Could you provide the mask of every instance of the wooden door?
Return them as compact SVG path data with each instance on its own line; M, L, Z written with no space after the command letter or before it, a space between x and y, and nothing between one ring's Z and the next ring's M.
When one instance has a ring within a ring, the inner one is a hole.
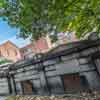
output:
M81 86L80 77L76 74L77 75L73 74L75 75L65 75L63 76L64 86L66 92L73 92L80 91L81 90Z
M23 81L22 83L23 93L26 94L32 94L33 92L33 84L29 81Z

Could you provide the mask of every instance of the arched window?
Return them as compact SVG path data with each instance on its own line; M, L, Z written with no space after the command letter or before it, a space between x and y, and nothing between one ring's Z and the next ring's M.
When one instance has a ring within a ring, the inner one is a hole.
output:
M15 56L17 56L17 52L18 51L14 50Z
M0 52L0 56L2 56L1 50Z
M9 56L9 50L7 50L7 56Z

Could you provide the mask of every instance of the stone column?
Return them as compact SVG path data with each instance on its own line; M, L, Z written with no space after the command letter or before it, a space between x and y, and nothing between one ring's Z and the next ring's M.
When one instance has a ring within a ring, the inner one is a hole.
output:
M50 94L49 91L47 80L45 74L45 72L44 71L40 71L39 73L40 77L41 89L41 94L44 95L49 95Z
M12 94L12 88L10 78L11 77L7 76L7 80L8 84L9 94Z
M49 95L51 93L49 91L47 79L45 73L45 66L43 64L43 54L38 54L35 56L35 60L38 61L39 61L36 65L36 70L38 71L40 79L41 89L41 95Z
M11 89L12 95L16 95L17 93L16 89L16 85L15 80L13 75L11 75L10 78L11 87L12 91Z

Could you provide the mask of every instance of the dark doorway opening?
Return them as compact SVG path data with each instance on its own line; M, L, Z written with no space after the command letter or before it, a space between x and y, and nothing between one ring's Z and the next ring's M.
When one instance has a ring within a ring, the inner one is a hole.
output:
M28 81L22 81L21 84L23 92L23 94L33 94L33 82L32 84L31 80L26 80Z
M85 92L88 91L90 92L89 85L87 80L85 76L80 76L80 79L82 90L83 91Z

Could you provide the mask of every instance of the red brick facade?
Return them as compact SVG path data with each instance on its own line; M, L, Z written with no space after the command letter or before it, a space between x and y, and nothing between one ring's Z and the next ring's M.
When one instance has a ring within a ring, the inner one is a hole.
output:
M20 49L15 45L11 42L9 41L5 42L4 44L0 45L0 55L7 59L8 59L15 62L21 59L22 57L20 51Z
M43 37L33 43L30 44L25 46L26 47L21 48L21 52L24 58L29 58L38 53L43 53L47 52L50 48L50 47L46 38Z
M0 46L0 56L2 56L7 59L15 62L23 59L32 57L33 55L39 53L43 53L47 52L50 48L50 47L46 38L43 37L33 43L29 43L31 44L24 46L26 47L20 48L18 47L10 41L8 41L4 43L1 45Z
M46 38L43 37L41 38L35 42L33 44L35 54L36 53L43 53L49 50L49 46Z

